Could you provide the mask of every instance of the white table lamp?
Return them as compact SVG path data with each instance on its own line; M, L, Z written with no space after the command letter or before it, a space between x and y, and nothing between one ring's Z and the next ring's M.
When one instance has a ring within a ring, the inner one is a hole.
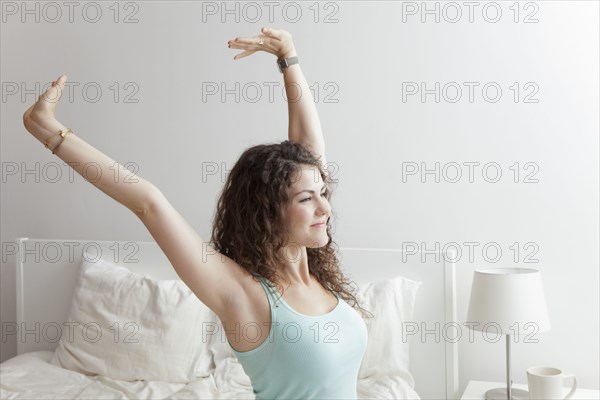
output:
M488 268L475 271L472 285L467 319L468 323L473 323L473 329L481 331L496 330L506 335L506 371L507 387L489 390L485 395L486 400L509 400L530 399L527 391L511 388L510 359L510 344L512 335L527 334L548 331L550 327L540 270L526 268Z

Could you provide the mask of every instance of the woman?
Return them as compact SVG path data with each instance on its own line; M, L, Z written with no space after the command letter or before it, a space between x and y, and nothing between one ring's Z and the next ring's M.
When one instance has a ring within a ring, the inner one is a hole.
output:
M148 229L182 280L221 320L229 343L250 379L257 399L288 398L356 398L357 375L366 346L367 336L365 323L354 308L359 306L339 268L330 234L329 178L325 168L324 140L311 92L298 64L292 63L297 55L291 35L287 31L263 28L261 36L240 37L228 42L229 48L246 50L235 56L236 60L263 50L290 64L282 72L289 102L289 140L276 144L267 144L251 147L242 154L229 174L218 204L210 245L201 238L154 185L138 176L135 183L114 181L112 168L117 165L121 173L117 176L130 176L130 172L77 136L56 119L55 110L66 80L64 74L23 114L25 128L55 154L85 178L84 166L92 162L101 167L100 179L89 180L98 188L134 212ZM345 300L353 300L351 307Z

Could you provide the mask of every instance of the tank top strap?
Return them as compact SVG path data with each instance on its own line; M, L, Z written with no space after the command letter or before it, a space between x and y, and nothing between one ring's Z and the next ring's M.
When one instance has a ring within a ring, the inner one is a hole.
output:
M257 274L252 274L257 277L262 286L270 300L272 305L276 307L279 307L280 300L281 296L274 285L267 279Z

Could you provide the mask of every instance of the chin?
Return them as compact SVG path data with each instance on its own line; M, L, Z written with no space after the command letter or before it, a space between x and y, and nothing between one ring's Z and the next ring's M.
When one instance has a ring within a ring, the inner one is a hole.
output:
M307 248L319 248L324 247L328 244L329 240L329 237L326 236L325 239L318 239L311 242L306 245Z

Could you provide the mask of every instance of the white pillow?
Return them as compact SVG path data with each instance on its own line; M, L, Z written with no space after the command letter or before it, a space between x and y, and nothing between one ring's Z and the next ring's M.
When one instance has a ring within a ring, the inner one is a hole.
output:
M92 263L93 258L86 253L82 260L67 322L74 323L73 335L68 335L65 329L51 360L52 364L88 375L101 375L120 380L153 380L176 383L186 383L198 376L209 376L214 367L207 340L203 338L203 323L214 323L217 319L216 315L194 295L192 291L180 280L156 280L101 259Z
M399 376L403 379L413 388L415 383L409 368L409 357L410 341L402 341L403 323L412 321L415 302L417 292L422 283L399 276L391 279L367 283L360 285L356 295L359 304L373 314L374 318L364 318L367 327L368 335L367 348L359 372L359 380L371 377L389 375Z

